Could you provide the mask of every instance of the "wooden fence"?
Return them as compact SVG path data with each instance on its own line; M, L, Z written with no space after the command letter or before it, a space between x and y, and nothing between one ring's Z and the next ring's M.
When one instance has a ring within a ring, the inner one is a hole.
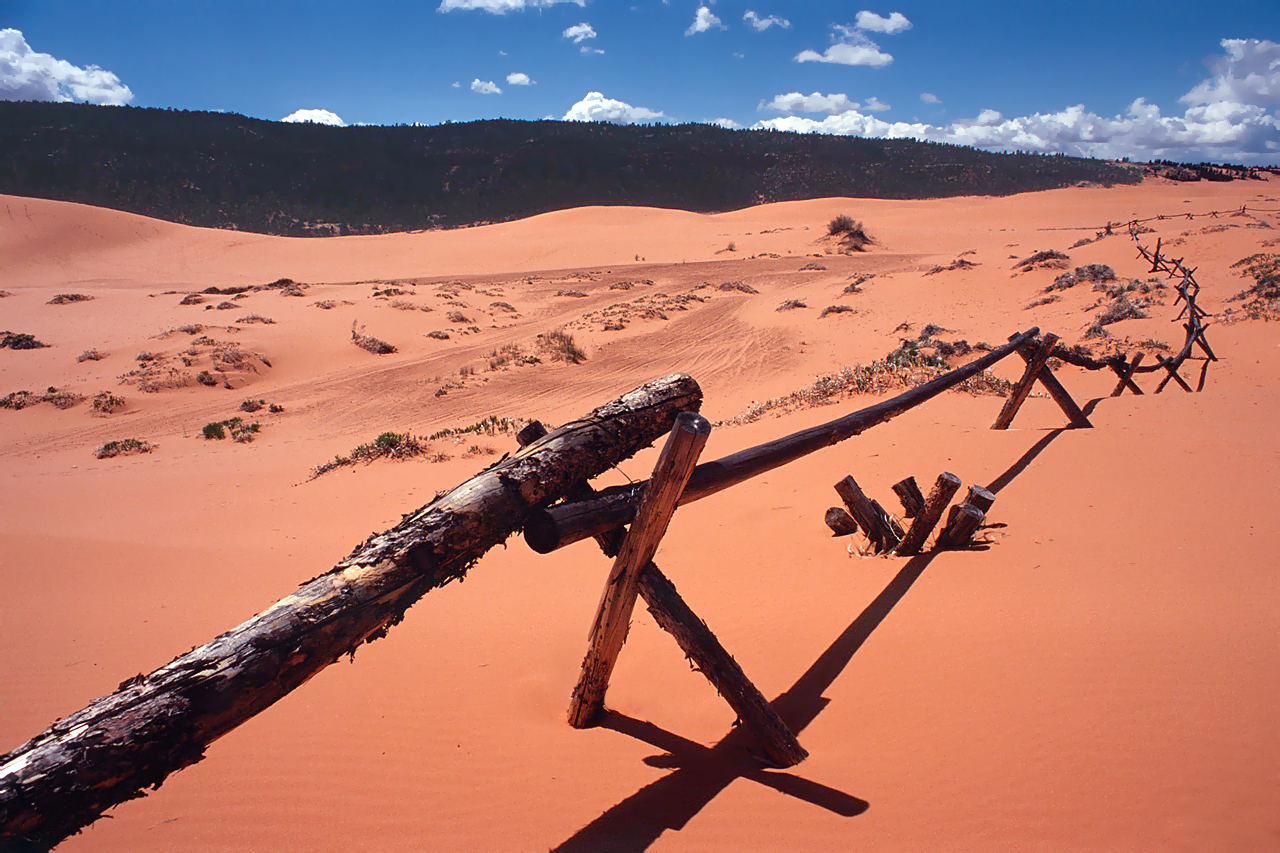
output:
M1137 388L1136 375L1165 370L1158 392L1172 379L1191 391L1178 372L1197 346L1211 362L1193 269L1138 244L1139 251L1155 270L1175 278L1188 338L1178 355L1144 367L1140 357L1085 358L1058 345L1057 337L1034 328L1011 336L1008 343L903 394L828 422L710 462L696 463L712 427L699 415L702 393L692 378L678 374L655 380L553 431L534 423L519 434L520 450L359 545L340 563L262 613L149 674L127 679L114 693L65 718L0 759L0 848L46 850L100 817L108 808L159 787L168 775L201 759L207 746L361 645L383 636L424 593L462 577L481 555L520 528L534 551L545 553L592 536L613 562L590 633L588 651L571 702L570 723L581 728L599 720L609 680L638 597L755 735L763 762L785 768L808 755L791 730L652 560L676 507L702 498L889 421L1012 355L1021 358L1026 367L992 427L1006 429L1037 382L1053 398L1072 427L1090 428L1091 422L1053 373L1054 358L1089 369L1111 369L1120 377L1113 396ZM906 529L847 476L835 486L846 506L829 509L826 520L839 533L863 532L873 553L917 554L941 522L934 548L964 548L982 524L995 496L977 486L941 521L961 481L944 471L926 497L911 478L893 486L902 503ZM650 481L596 492L587 481L668 434Z

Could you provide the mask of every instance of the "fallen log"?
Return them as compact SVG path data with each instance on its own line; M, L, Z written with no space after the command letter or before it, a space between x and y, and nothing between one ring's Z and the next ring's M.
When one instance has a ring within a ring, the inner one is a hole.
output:
M824 520L827 526L832 530L834 535L838 536L855 534L859 529L856 522L846 509L839 507L831 507L825 513Z
M98 818L108 808L159 787L168 775L201 759L208 744L274 703L330 664L386 633L424 593L462 577L480 556L520 527L532 508L566 495L575 485L602 472L668 433L678 413L699 408L702 393L692 378L677 374L651 382L542 437L406 517L395 528L369 538L336 566L260 614L154 672L126 680L115 693L99 699L0 758L0 850L48 849Z
M916 407L1011 355L1040 332L1037 327L1012 337L1010 342L961 367L890 399L829 422L696 466L681 498L680 506L696 501L809 454L850 438ZM532 513L525 524L524 535L529 546L538 553L546 553L632 521L640 497L647 483L641 483L604 489L588 500L570 501Z

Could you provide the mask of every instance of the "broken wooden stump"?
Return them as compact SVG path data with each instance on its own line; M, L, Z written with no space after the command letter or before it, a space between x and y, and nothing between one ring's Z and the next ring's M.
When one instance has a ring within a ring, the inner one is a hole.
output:
M893 491L897 494L904 509L904 517L913 518L919 513L924 504L924 497L914 477L908 476L892 486Z
M913 556L919 552L930 534L941 518L944 511L961 484L960 478L949 472L944 472L938 478L925 501L924 506L897 547L896 554L903 556Z
M0 849L50 848L98 818L107 809L159 786L171 773L201 760L208 745L282 698L324 668L385 633L402 619L407 608L432 589L461 578L479 557L521 527L532 508L563 496L576 484L605 471L668 432L678 413L700 406L702 392L690 377L677 374L653 381L560 428L404 517L396 527L368 539L332 569L307 583L262 613L147 675L139 675L0 758Z
M985 513L976 506L966 503L953 508L952 512L949 516L948 522L939 536L936 544L939 549L962 549L968 547L977 531L985 521Z
M1120 365L1112 365L1112 368L1120 378L1110 397L1120 397L1127 388L1137 395L1143 395L1141 388L1133 381L1133 377L1145 355L1142 351L1134 355L1133 359L1126 364Z
M619 653L626 639L638 589L640 573L653 557L674 513L679 498L711 431L711 424L695 412L686 412L679 415L656 464L651 480L652 486L642 499L634 522L625 536L611 571L590 631L590 645L570 704L569 719L572 726L580 728L590 725L602 711L605 692Z
M1013 420L1017 412L1029 394L1034 384L1047 369L1046 365L1058 340L1056 335L1046 334L1034 354L1027 361L1023 375L1014 387L991 429L1006 430Z
M639 590L656 622L670 634L699 671L703 673L736 713L740 721L754 733L770 761L780 767L790 767L804 760L808 754L762 693L756 688L702 620L698 618L679 596L670 582L651 561L640 574Z
M983 486L974 484L970 486L964 504L970 505L974 506L985 513L989 511L996 498L996 495Z
M858 530L858 525L851 515L842 507L831 507L826 512L824 519L827 526L838 536L855 534Z
M851 514L871 543L874 551L878 553L890 550L898 544L903 535L902 529L878 503L865 494L852 476L847 476L836 484L835 488Z

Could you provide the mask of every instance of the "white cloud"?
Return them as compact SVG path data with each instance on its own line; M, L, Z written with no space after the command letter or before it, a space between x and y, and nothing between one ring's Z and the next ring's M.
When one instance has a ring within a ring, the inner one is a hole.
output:
M571 40L576 44L580 44L583 40L596 38L597 34L590 24L584 22L567 28L563 31L562 36Z
M634 107L624 102L604 97L601 92L589 92L583 99L573 105L563 117L564 121L607 122L617 124L632 124L637 122L668 118L664 114L641 107Z
M524 86L535 85L535 81L531 80L528 75L522 72L514 72L507 75L506 81L509 85L518 86Z
M933 94L925 92L927 93L921 93L919 97L922 102L928 104L940 104L941 100Z
M460 88L461 84L457 81L455 81L455 82L451 84L453 88Z
M601 55L606 52L602 49L595 48L588 45L583 45L580 49L580 53L584 55Z
M895 34L911 28L912 24L905 16L898 12L891 13L887 18L869 11L860 11L856 17L856 26L860 29L888 34Z
M97 104L118 105L126 104L133 99L133 92L113 73L94 65L82 68L44 53L35 53L27 43L21 31L14 29L0 29L0 100L67 101L79 100Z
M823 95L817 91L807 96L798 92L776 95L773 100L760 107L782 112L822 112L837 114L860 108L859 103L850 100L844 93Z
M685 32L686 37L695 34L705 32L713 28L727 29L723 24L720 18L712 13L708 6L703 5L699 7L696 13L694 22L690 26Z
M1226 102L1263 106L1280 103L1280 45L1268 40L1246 39L1224 39L1219 43L1226 52L1226 56L1214 57L1209 66L1215 75L1198 85L1179 100L1194 106L1219 102Z
M893 59L892 55L881 51L879 47L856 28L845 25L833 25L835 43L822 53L809 49L804 50L793 59L797 62L818 62L879 68L892 63Z
M342 127L347 125L337 114L325 109L299 109L280 120L281 122L298 123L312 123Z
M730 118L717 118L710 121L710 124L727 129L740 129L744 126Z
M742 19L758 32L762 32L773 26L777 26L784 29L791 27L790 20L771 15L767 17L762 17L752 10L748 10L744 15Z
M862 108L869 111L876 112L888 111L892 108L891 105L885 104L879 101L876 97L872 96L865 101Z
M497 94L501 94L502 90L496 84L491 81L483 81L476 77L470 85L471 90L477 93L486 95Z
M438 12L447 12L457 10L478 10L500 15L529 8L543 8L552 6L558 3L571 2L581 7L585 5L585 0L443 0L438 8Z

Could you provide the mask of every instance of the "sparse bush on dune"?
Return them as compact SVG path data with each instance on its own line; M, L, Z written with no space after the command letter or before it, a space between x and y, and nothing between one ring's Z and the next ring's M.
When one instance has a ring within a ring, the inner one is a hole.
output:
M821 311L819 315L819 319L823 318L831 314L846 313L852 312L853 310L850 306L841 304L828 306Z
M106 391L102 391L92 398L92 407L95 414L106 416L112 414L121 409L127 404L123 398Z
M100 446L95 452L96 458L101 459L112 458L118 456L139 454L152 452L156 446L148 442L134 438L132 438L108 442Z
M48 345L36 339L33 335L25 333L15 333L3 330L0 334L0 349L26 350L43 348Z
M1070 257L1066 254L1056 250L1043 250L1034 253L1026 258L1017 261L1014 265L1014 270L1024 272L1039 268L1054 269L1064 269L1068 268Z
M350 333L354 344L372 354L389 354L397 352L396 347L373 336L364 333L363 326L357 326L354 322Z
M788 311L796 309L807 308L807 304L803 301L798 299L789 299L780 304L776 310L778 312Z
M538 335L539 346L548 352L554 360L559 360L571 364L578 364L586 360L586 354L577 344L572 335L562 329L558 329Z
M42 403L49 403L60 409L67 409L77 405L85 399L84 395L65 390L60 390L53 386L49 386L45 392L39 394L23 390L11 393L0 399L0 408L15 410L21 410Z
M842 214L833 218L828 224L828 237L838 237L843 247L853 251L865 251L867 246L874 244L875 240L866 233L863 223L854 219L850 216Z
M235 322L238 324L276 324L273 319L254 313L238 318Z
M66 294L59 294L50 299L47 304L60 305L89 301L95 298L89 295L77 293L68 293Z
M1091 264L1081 266L1070 272L1059 275L1052 284L1045 288L1046 293L1054 291L1069 289L1083 282L1112 282L1116 280L1115 272L1110 266L1103 264Z
M77 357L77 362L82 362L91 360L96 361L104 359L107 355L95 349L86 350Z
M251 442L260 430L260 424L256 422L252 423L245 423L239 416L221 421L212 422L205 425L202 430L203 437L207 440L223 440L229 435L235 442L246 443Z

